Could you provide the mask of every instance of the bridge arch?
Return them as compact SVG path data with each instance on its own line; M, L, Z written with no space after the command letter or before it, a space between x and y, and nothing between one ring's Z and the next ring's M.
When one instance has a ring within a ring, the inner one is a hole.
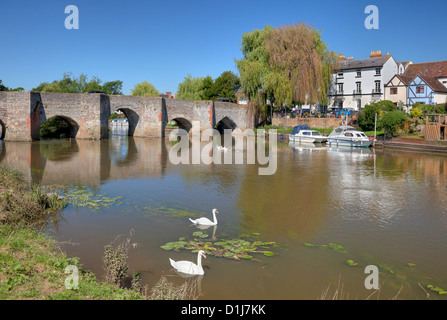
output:
M70 138L75 138L80 128L79 124L71 118L63 115L56 115L47 119L41 123L40 128L40 138L59 138L63 137Z
M176 117L174 118L168 120L170 121L163 123L162 122L163 129L162 127L163 136L169 135L170 132L175 129L182 129L189 133L192 127L192 122L187 119L183 117ZM176 126L172 127L168 126L169 122L174 122ZM168 131L167 127L169 127Z
M121 111L125 116L128 121L128 131L127 135L129 136L133 136L137 127L137 126L140 121L140 117L138 113L134 110L131 108L126 106L122 106L112 110L112 113L116 113L117 111Z
M233 131L237 128L237 124L230 118L228 116L224 116L220 121L216 123L215 128L216 129L222 134L223 134L225 129L231 129L231 131Z
M5 139L6 131L6 126L2 120L0 118L0 140L4 140Z

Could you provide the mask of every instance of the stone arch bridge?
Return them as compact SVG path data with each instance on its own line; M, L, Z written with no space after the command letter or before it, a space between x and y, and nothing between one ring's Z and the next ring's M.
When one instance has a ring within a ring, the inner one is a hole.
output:
M199 121L201 130L218 127L232 129L238 128L244 130L255 126L256 117L246 107L233 103L209 101L190 101L164 98L160 97L144 97L120 95L68 93L20 92L0 92L0 139L15 141L31 141L40 139L40 126L46 120L56 116L62 118L71 125L71 138L88 139L107 139L109 135L109 116L119 110L125 114L129 121L128 135L139 137L164 137L166 125L170 121L175 121L179 127L187 131L191 129L193 121Z

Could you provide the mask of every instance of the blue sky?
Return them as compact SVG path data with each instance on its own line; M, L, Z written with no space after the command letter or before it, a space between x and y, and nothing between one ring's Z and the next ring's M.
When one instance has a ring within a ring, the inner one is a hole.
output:
M381 50L385 55L388 51L398 61L412 60L416 62L447 60L447 35L446 22L447 0L407 1L394 0L282 1L151 1L78 0L30 1L16 0L3 3L0 10L0 78L7 87L23 87L29 91L41 82L61 79L63 72L72 72L76 77L81 73L98 77L103 81L120 80L124 82L123 93L128 95L135 84L144 80L151 81L160 92L176 92L178 84L189 73L195 76L211 75L214 79L227 69L237 73L234 60L241 58L240 43L242 34L269 24L275 27L296 22L306 22L321 30L323 39L331 50L359 59L368 58L371 50ZM364 13L365 7L371 4L379 8L379 30L367 30L363 25L368 15ZM65 7L72 4L79 8L79 30L67 30L64 25L65 18L69 15L64 13Z

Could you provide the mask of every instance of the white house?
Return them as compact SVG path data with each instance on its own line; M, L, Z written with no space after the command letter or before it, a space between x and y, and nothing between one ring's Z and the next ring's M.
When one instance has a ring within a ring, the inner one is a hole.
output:
M384 87L398 71L398 65L394 58L390 55L383 56L380 51L372 51L369 59L357 60L350 58L346 59L343 55L339 56L338 68L334 73L331 87L328 94L328 109L337 111L342 109L353 110L357 111L363 109L366 104L377 101L384 100Z

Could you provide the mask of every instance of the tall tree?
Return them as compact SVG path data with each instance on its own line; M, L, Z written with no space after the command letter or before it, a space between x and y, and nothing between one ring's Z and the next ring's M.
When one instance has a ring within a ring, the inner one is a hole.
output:
M239 71L240 77L240 82L248 99L260 102L261 98L258 92L262 89L265 78L271 71L268 52L266 51L265 40L268 35L272 30L272 27L268 25L261 30L258 29L242 34L241 51L244 57L239 60L234 60Z
M111 94L122 95L123 82L124 81L117 80L113 81L105 82L102 87L102 90L108 94Z
M207 75L209 76L204 77L200 88L200 100L213 100L213 99L215 95L213 86L214 82L214 81L211 76Z
M159 96L159 92L155 87L154 85L146 81L141 82L135 85L133 90L131 90L131 95L138 96L152 97L156 97Z
M204 77L194 77L190 74L188 74L181 83L179 83L177 91L177 98L185 100L201 100L203 95L203 85Z
M267 52L269 56L269 61L273 72L278 73L282 79L287 78L290 83L282 82L287 88L292 90L291 95L292 100L297 103L309 103L326 102L327 93L330 83L330 77L332 73L332 67L335 62L335 55L329 52L326 45L321 39L321 33L313 28L303 23L299 23L274 29L267 35L265 43ZM278 101L285 103L291 101L288 99L285 101Z
M273 101L276 107L280 107L284 104L301 103L318 103L327 104L327 92L330 85L332 70L335 60L335 53L328 51L327 45L321 39L321 33L308 25L301 23L277 28L266 26L262 29L243 34L241 46L243 58L235 61L241 78L241 85L247 97L255 103L265 105L267 99Z
M215 100L220 97L230 98L234 100L236 99L235 95L236 91L240 89L240 80L237 75L230 71L224 71L219 77L215 79L214 83L212 85L212 95L211 100Z

